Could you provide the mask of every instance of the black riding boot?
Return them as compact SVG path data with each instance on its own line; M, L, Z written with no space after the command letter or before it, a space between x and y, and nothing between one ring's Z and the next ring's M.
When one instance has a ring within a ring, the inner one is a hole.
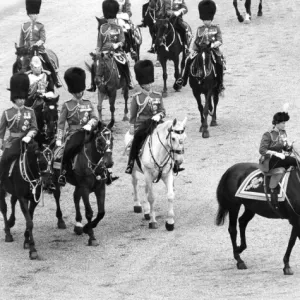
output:
M53 80L55 86L58 88L62 87L62 85L59 81L57 75L57 74L47 54L48 53L43 53L42 56L48 68L51 73L51 76Z
M60 173L60 175L58 179L58 184L61 186L65 186L66 184L66 171L65 167L63 167Z
M86 89L86 91L90 92L94 92L96 91L95 76L95 71L94 64L93 62L91 69L91 84L90 88Z
M129 89L130 90L134 89L133 88L133 85L131 81L130 72L129 67L127 62L125 65L119 64L118 65L120 71L124 76Z
M278 208L278 189L276 188L272 189L271 190L271 203L273 207L277 210Z
M127 165L125 172L127 174L132 174L132 172L134 165L134 159L132 159L130 158Z

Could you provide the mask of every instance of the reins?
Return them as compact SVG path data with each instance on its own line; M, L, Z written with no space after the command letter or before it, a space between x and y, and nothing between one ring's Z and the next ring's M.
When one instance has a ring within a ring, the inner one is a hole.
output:
M160 46L164 46L166 51L170 52L169 51L169 49L173 44L175 42L176 34L173 24L169 21L168 22L171 26L171 30L170 30L165 34L163 34L162 39L164 41L165 39L165 43L163 42L162 42ZM172 30L173 32L173 38L170 44L167 47L167 41L166 41L168 36L171 32Z

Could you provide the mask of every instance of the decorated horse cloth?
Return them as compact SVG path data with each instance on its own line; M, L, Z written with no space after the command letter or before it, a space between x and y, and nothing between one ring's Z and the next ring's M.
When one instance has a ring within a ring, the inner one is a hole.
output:
M264 188L264 174L261 170L257 169L249 174L240 186L235 195L236 197L255 200L266 201L267 200ZM279 182L280 190L278 196L278 201L285 201L287 188L290 172L286 172ZM271 197L268 185L267 184L268 195L269 199Z
M192 63L191 61L190 72L191 76L198 78L202 80L211 74L211 72L214 72L215 77L216 75L215 67L216 61L213 51L207 52L208 51L204 51L200 53L196 53L191 57Z

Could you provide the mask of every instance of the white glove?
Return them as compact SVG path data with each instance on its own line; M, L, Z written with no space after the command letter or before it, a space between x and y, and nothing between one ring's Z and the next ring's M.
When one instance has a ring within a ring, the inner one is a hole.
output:
M117 49L119 47L119 43L114 43L112 44L113 48L113 49Z
M90 124L87 124L83 126L83 129L87 131L91 131L92 127Z
M56 140L56 146L61 147L62 145L62 141L60 140Z
M283 160L284 158L285 160L285 155L282 153L277 153L277 151L274 155L279 158Z
M2 156L3 152L4 151L0 149L0 158Z
M36 42L35 45L39 47L39 46L43 45L43 41L40 40Z
M134 135L134 125L131 125L130 128L129 133L130 135Z
M157 122L159 122L161 119L161 115L159 114L157 114L153 116L152 119L153 120Z
M181 11L175 11L174 14L177 18L179 15L180 17Z
M22 141L26 143L29 143L31 141L31 137L27 136L26 136L22 138Z

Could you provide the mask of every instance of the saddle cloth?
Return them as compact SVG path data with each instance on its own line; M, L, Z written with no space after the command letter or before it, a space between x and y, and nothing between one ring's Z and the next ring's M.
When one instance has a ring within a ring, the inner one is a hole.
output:
M215 59L214 58L212 53L212 58L210 59L208 64L203 68L199 60L199 56L203 54L200 53L194 57L190 58L193 60L190 67L190 74L194 77L198 78L203 79L209 75L211 75L210 74L214 68ZM215 71L214 72L215 74Z
M247 177L242 183L237 191L235 195L237 197L248 199L264 201L267 201L266 196L264 190L264 174L258 169L248 175ZM278 195L278 201L284 201L285 199L286 191L290 174L290 172L286 172L280 182L280 191ZM270 198L270 194L268 194L269 199ZM266 188L269 190L269 187Z

